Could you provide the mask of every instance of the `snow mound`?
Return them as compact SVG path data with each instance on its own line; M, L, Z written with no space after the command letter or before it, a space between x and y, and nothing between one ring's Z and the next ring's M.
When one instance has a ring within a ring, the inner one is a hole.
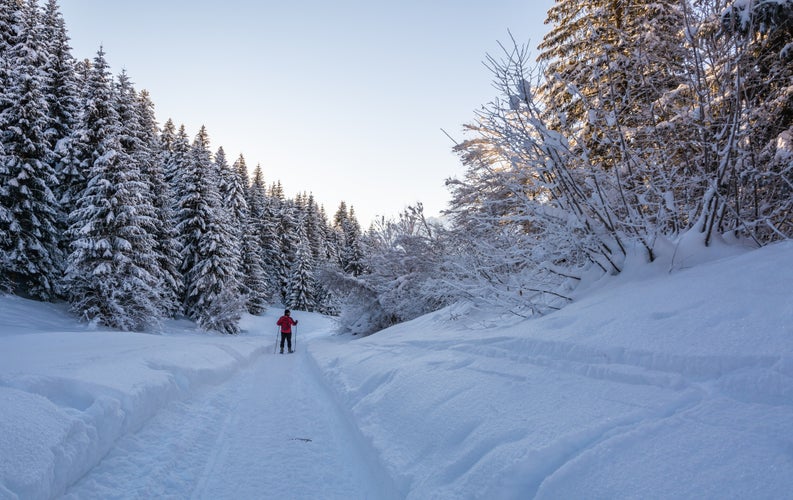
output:
M402 497L415 498L783 498L793 491L793 280L793 242L785 242L754 251L718 252L719 260L708 262L691 250L685 267L673 269L667 264L639 270L600 283L563 310L536 320L514 321L459 306L428 315L349 344L327 340L310 345L314 360L392 475Z
M0 448L0 498L48 498L62 494L69 485L97 464L120 437L136 431L159 410L171 401L186 398L198 388L225 380L273 345L270 338L250 334L234 337L197 333L193 327L192 334L157 335L96 330L68 318L63 307L4 296L0 298ZM174 330L188 330L184 325L176 324Z

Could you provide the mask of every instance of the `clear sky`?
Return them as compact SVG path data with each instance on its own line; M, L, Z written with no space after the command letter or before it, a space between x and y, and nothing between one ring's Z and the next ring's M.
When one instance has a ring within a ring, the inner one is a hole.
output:
M519 42L536 46L548 28L543 22L553 0L333 0L135 0L59 0L76 58L93 58L101 43L114 74L125 68L138 89L150 91L161 124L171 117L177 125L184 124L192 140L202 124L207 126L213 151L222 145L230 162L243 153L250 169L261 163L267 183L280 179L288 196L310 191L331 217L342 200L353 207L364 229L375 216L394 217L408 205L423 201L427 215L437 215L450 199L443 180L464 172L442 127L459 141L463 124L472 120L475 110L496 96L489 73L482 63L487 53L498 53L498 41L509 41L508 29Z

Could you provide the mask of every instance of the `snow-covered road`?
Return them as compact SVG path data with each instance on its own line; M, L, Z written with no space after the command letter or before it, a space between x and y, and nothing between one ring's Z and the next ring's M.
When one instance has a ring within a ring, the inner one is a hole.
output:
M353 428L321 384L305 351L299 351L291 355L264 354L249 367L222 384L201 391L188 400L172 404L159 413L138 432L122 438L104 460L67 492L67 498L191 498L204 499L241 498L315 498L321 490L323 499L388 498L392 496L387 485Z

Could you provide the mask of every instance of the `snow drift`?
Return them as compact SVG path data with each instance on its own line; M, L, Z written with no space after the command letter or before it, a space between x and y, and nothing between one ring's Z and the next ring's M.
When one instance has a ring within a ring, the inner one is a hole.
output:
M348 345L328 341L312 343L310 351L338 395L394 477L401 496L417 498L781 498L793 491L793 270L793 243L788 242L669 274L662 263L628 271L560 311L540 319L521 322L453 308L431 314Z

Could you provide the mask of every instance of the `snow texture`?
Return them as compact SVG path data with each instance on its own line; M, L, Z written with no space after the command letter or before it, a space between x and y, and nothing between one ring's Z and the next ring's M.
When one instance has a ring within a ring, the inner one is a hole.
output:
M244 316L240 336L201 333L189 322L167 322L161 335L117 332L88 327L69 319L62 307L0 296L0 498L211 498L790 498L793 482L793 242L785 242L672 271L658 264L636 268L592 286L567 308L539 319L518 321L459 304L361 339L331 334L334 322L320 315L298 312L297 353L274 355L276 309L260 317Z

